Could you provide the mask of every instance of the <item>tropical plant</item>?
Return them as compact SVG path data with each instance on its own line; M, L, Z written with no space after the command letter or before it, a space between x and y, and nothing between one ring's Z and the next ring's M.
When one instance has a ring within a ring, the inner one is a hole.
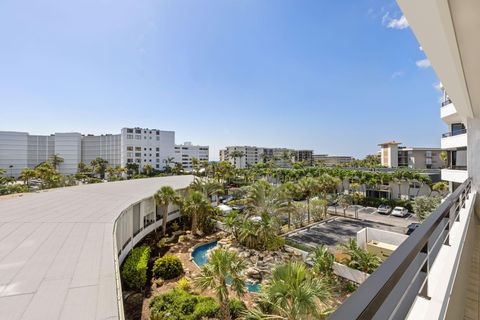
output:
M171 254L167 254L155 260L153 268L153 273L157 276L163 279L167 280L175 278L179 276L183 273L183 267L181 261L178 257Z
M431 189L431 190L436 192L443 196L448 192L449 188L448 182L442 181L441 181L434 184L433 185Z
M211 199L213 197L211 196L216 196L220 195L224 193L223 185L218 182L214 181L210 179L202 178L198 178L198 177L190 184L189 188L192 190L200 192L204 194L204 195L207 199Z
M381 263L381 261L376 255L358 247L356 240L352 238L346 243L341 243L340 246L341 251L349 257L345 259L342 262L349 267L363 272L370 273L376 270Z
M143 166L143 174L149 177L151 177L153 175L154 169L152 165L151 164L147 164Z
M128 288L135 289L139 290L145 287L147 279L147 269L148 263L150 256L151 251L150 247L146 246L142 246L133 249L127 257L122 267L121 275L122 279Z
M315 250L311 253L310 257L313 263L313 270L315 274L322 275L330 276L333 272L334 256L328 249L324 244L320 246L315 248Z
M175 289L161 294L153 298L150 303L151 320L198 320L215 318L219 312L219 306L213 298L190 293L184 290L178 289Z
M107 169L108 163L108 161L103 159L99 157L97 157L97 158L91 161L91 165L95 173L99 174L100 178L103 179L105 178L105 173Z
M265 285L262 285L262 290L259 296L257 307L247 311L244 317L246 319L274 319L297 320L304 320L317 319L321 317L322 311L330 298L330 289L327 283L324 279L316 277L307 269L303 263L297 262L289 262L285 264L276 266L273 270L271 277Z
M180 197L177 193L172 187L168 186L163 186L154 194L154 198L157 205L161 207L162 213L162 232L165 236L166 231L168 216L168 208L170 204L180 205L181 201Z
M209 202L206 198L203 193L196 191L189 191L183 201L182 208L182 212L191 219L191 230L192 234L196 234L198 227L198 220L207 218L210 213L212 213L213 208Z
M418 196L420 197L416 197L412 204L413 210L419 220L422 221L426 219L440 204L441 203L441 199L440 197L432 196Z
M36 177L38 177L41 181L41 189L55 188L59 186L61 181L61 175L54 169L53 165L49 162L45 162L35 168L36 173Z
M199 276L194 279L194 284L202 290L209 289L213 290L216 294L221 307L221 318L226 320L231 319L231 316L229 306L229 291L227 285L227 281L231 283L231 288L238 296L242 296L245 292L245 280L241 273L246 269L247 265L246 262L238 256L236 252L230 251L223 249L215 249L210 255L208 262L203 266Z
M191 287L190 282L186 277L183 277L177 282L176 287L181 290L188 291L186 292L190 291Z
M31 168L24 168L21 172L19 177L28 188L30 187L30 181L35 178L37 177L37 171Z
M304 177L298 181L297 187L299 194L306 198L307 208L307 220L309 224L311 221L310 202L312 197L319 192L319 185L318 180L312 177Z
M346 216L346 210L353 202L352 196L347 194L340 194L337 199L337 203L341 206L343 210L344 216Z
M50 155L49 161L52 165L55 171L56 170L57 170L59 165L64 162L64 158L62 158L59 154L55 154L51 156Z

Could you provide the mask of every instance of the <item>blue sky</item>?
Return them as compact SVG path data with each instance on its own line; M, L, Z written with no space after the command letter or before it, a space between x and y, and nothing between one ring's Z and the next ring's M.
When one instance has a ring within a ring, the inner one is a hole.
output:
M26 131L36 134L73 131L84 133L118 133L121 127L138 126L176 131L176 142L190 141L211 146L211 159L218 159L218 149L228 145L249 145L313 149L317 152L362 157L377 150L377 144L389 140L400 141L409 146L439 146L441 133L447 129L439 117L439 92L436 88L437 78L395 2L367 0L336 1L306 0L177 0L29 1L0 1L0 130Z

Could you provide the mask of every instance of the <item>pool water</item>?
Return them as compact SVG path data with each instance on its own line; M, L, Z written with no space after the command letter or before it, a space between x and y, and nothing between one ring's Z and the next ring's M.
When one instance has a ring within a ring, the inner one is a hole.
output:
M208 250L209 250L217 246L217 241L209 243L205 244L204 244L197 247L192 253L192 257L197 266L201 267L208 262L208 258L207 254ZM255 283L247 282L246 285L248 291L251 292L259 292L260 290L260 285L259 283Z

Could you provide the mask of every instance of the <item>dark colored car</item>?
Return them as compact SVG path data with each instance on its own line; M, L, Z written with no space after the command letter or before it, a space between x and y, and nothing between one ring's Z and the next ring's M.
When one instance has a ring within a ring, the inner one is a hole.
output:
M414 231L422 224L417 223L413 223L409 225L408 224L408 228L406 234L409 235L413 233L413 231Z

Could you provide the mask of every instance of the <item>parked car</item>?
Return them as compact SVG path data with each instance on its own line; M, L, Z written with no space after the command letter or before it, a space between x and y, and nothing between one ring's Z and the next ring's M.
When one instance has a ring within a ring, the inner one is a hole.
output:
M413 223L409 225L408 225L406 234L409 235L413 233L413 231L414 231L421 225L418 223Z
M230 195L225 195L227 196L220 197L221 203L224 203L225 204L233 200L235 200L235 198L234 197Z
M389 215L392 210L390 206L386 205L380 205L377 210L378 213L380 214L384 214Z
M408 215L408 209L407 209L403 207L395 207L392 212L391 215L401 217L406 217L404 216Z

